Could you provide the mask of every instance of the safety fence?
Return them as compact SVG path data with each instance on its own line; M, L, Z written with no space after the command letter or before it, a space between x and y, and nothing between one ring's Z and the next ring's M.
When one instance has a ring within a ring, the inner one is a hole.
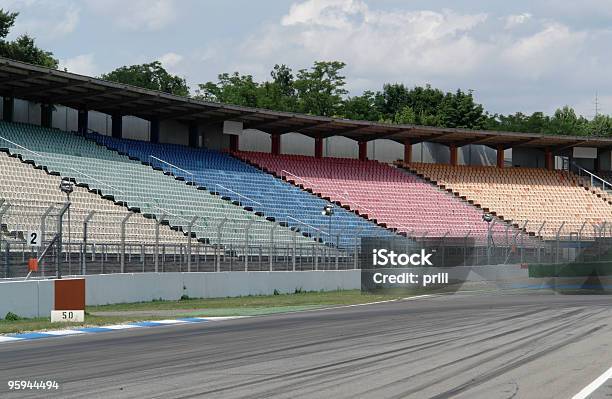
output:
M362 237L355 233L351 244L340 247L326 243L316 237L305 239L301 232L289 229L277 223L266 223L270 230L264 233L250 234L248 226L238 233L230 227L233 221L210 227L211 234L207 238L199 237L185 228L169 227L163 217L132 218L124 211L91 212L77 209L71 210L66 202L46 206L24 205L15 206L0 200L0 278L56 276L67 274L94 274L156 272L282 271L339 270L366 268L373 264L373 250L386 249L401 253L412 253L423 250L430 254L434 266L466 266L535 263L599 262L612 259L612 222L586 223L577 231L565 230L563 222L554 239L543 239L528 231L539 231L535 228L528 229L529 221L519 221L506 225L506 229L495 229L493 220L486 236L477 236L470 233L455 234L451 231L433 236L426 234L384 237ZM33 269L31 259L37 259L37 266Z

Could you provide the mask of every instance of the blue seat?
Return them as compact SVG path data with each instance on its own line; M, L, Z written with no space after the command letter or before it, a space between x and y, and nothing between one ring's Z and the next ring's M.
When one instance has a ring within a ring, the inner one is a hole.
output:
M173 144L157 144L139 141L114 138L93 133L87 136L101 144L162 169L183 178L188 182L192 180L197 184L241 204L276 220L301 231L310 233L314 237L318 236L326 242L343 247L353 247L359 238L393 236L393 232L383 228L351 212L336 206L332 218L322 214L323 209L329 202L279 179L225 153L207 149L199 149ZM168 163L177 167L170 167Z

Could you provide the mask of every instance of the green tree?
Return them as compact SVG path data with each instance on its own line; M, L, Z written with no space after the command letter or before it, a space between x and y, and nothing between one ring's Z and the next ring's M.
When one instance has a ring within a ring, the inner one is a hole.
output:
M293 112L297 111L297 100L296 91L294 85L294 77L291 69L285 65L280 65L276 64L270 74L272 81L267 81L260 84L257 93L257 103L259 107L273 110Z
M181 96L189 96L189 89L185 79L178 76L172 75L165 70L159 60L151 63L145 64L120 67L106 74L101 75L101 79L135 86Z
M567 105L562 108L556 110L550 121L549 127L546 129L545 133L562 135L582 135L587 133L587 129L588 121L582 116L578 117L573 109Z
M612 117L605 115L597 115L593 120L588 123L586 130L587 134L594 136L612 136Z
M414 110L409 106L404 106L400 111L396 112L392 119L380 119L381 122L397 124L415 124L418 119L418 116Z
M343 101L342 117L349 119L358 120L378 121L382 119L382 116L376 104L376 96L374 92L370 91L366 91L360 96L349 97Z
M219 102L229 104L254 107L258 107L259 83L254 81L252 75L240 75L237 71L232 74L225 73L218 75L218 83L210 82L198 85L199 89L196 92L196 98L208 101Z
M34 38L27 35L22 35L13 41L7 41L6 37L15 23L18 13L5 11L4 9L0 9L0 56L19 61L43 66L56 69L58 66L58 60L53 57L53 53L42 49L36 46Z
M334 116L340 114L343 103L343 97L349 92L344 88L345 84L345 77L339 73L345 67L345 63L337 61L328 62L324 61L316 61L311 69L302 69L298 71L294 84L297 94L299 111L313 115L328 116Z
M18 15L18 12L10 12L0 8L0 39L4 39L7 36L14 24Z
M277 88L278 92L283 96L290 97L295 96L294 77L291 68L283 64L281 65L276 64L270 74L273 80L272 82Z
M408 105L411 106L417 115L417 119L416 123L431 126L441 126L442 122L440 116L440 108L445 99L445 95L441 90L432 88L429 84L424 87L417 86L410 90L408 94Z
M524 126L522 131L527 132L538 133L542 133L546 131L548 126L550 123L550 117L543 114L543 112L534 112L528 117L524 120L523 126Z
M477 129L483 129L486 125L486 117L482 105L475 103L471 92L465 93L458 89L455 93L446 93L438 108L438 119L441 127L447 127L466 128Z
M486 129L516 132L544 133L550 130L550 117L545 115L541 112L535 112L531 115L526 115L520 112L516 112L518 113L506 115L491 115L486 123Z
M402 110L406 106L414 106L414 104L411 100L410 95L410 90L402 84L384 84L381 92L377 92L375 96L375 104L383 119L388 120L392 120L396 114Z

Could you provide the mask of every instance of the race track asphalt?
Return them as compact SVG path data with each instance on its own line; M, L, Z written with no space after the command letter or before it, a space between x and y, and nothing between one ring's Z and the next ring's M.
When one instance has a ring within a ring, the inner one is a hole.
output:
M131 330L0 344L0 398L46 397L129 398L397 398L570 398L612 366L612 296L511 295L462 294L314 311L206 323ZM62 386L58 392L8 392L7 381L12 380L55 380ZM601 390L596 394L604 398L607 394Z

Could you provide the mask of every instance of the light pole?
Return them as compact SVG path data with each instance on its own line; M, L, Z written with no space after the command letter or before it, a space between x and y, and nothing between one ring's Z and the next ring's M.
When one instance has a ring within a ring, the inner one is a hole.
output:
M328 222L328 234L331 241L332 234L331 229L331 225L332 217L334 213L333 205L329 204L328 204L326 205L325 205L322 211L322 215L324 216L328 216L329 217Z
M68 177L63 177L60 183L59 187L62 192L66 194L67 198L67 203L70 204L70 195L73 191L73 185ZM69 273L71 270L71 225L70 227L71 221L71 216L70 207L68 207L68 261ZM61 256L61 246L58 252L58 257Z
M491 249L492 239L491 222L493 221L493 217L490 213L486 213L482 216L483 222L484 220L487 224L487 262L490 266Z

